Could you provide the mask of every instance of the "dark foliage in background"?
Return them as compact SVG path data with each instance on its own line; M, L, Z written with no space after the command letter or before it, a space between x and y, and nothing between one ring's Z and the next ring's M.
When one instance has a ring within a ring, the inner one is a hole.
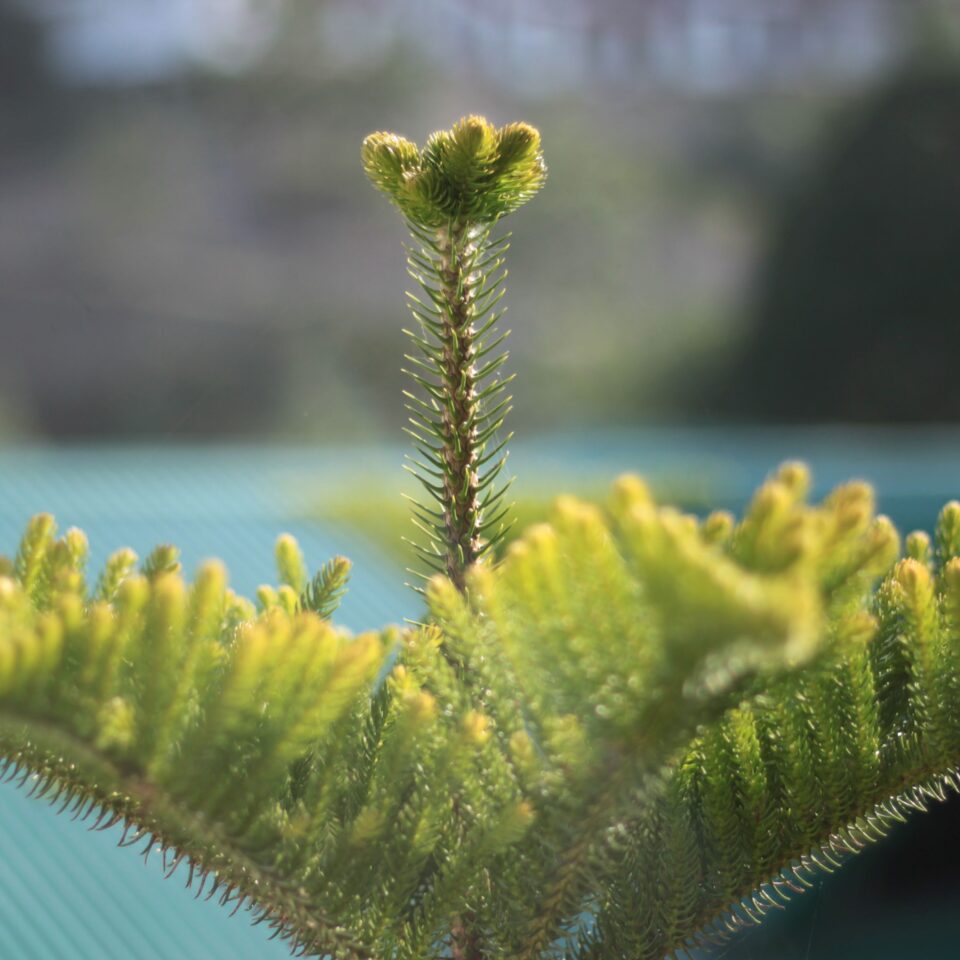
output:
M917 65L886 83L838 126L809 177L782 210L759 276L753 327L718 393L728 411L748 420L955 421L960 414L960 386L954 361L960 350L960 270L956 259L960 242L960 71L955 64Z
M27 114L25 98L48 85L48 75L43 63L42 52L42 31L38 24L13 8L0 3L0 102L5 122L13 109L22 114Z

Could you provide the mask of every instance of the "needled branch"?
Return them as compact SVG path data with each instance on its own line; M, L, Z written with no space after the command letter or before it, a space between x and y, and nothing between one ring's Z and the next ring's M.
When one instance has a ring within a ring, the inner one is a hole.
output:
M519 123L496 129L481 117L467 117L447 132L433 133L423 150L392 134L373 134L364 141L362 154L366 175L404 213L417 247L408 250L409 273L423 287L423 299L408 293L416 330L406 332L413 345L407 371L419 391L406 393L410 435L417 453L407 466L428 494L428 503L412 503L413 521L422 536L412 544L426 571L412 571L426 580L436 573L446 575L461 593L466 591L466 572L497 545L506 533L509 508L503 503L507 485L496 484L506 462L508 437L500 436L512 399L504 393L509 380L500 373L508 353L500 349L509 332L497 333L497 305L505 294L503 260L509 237L490 241L491 226L528 200L541 188L545 175L538 131ZM455 960L484 960L487 954L476 920L466 912L452 926L450 949Z
M501 348L509 332L499 333L495 327L503 311L496 308L505 294L503 260L509 237L491 239L492 225L532 197L541 188L545 175L538 132L522 123L495 129L481 117L467 117L449 131L432 134L423 150L393 134L374 133L364 141L362 156L367 176L404 213L417 246L408 250L409 272L422 288L423 296L408 295L416 329L405 331L413 344L406 371L418 389L406 393L410 435L416 451L408 466L428 495L426 503L412 502L413 522L422 536L411 543L424 569L412 572L425 579L439 572L464 591L466 570L497 546L507 529L506 485L499 484L510 436L502 433L511 398L504 393L511 378L501 375L508 354Z

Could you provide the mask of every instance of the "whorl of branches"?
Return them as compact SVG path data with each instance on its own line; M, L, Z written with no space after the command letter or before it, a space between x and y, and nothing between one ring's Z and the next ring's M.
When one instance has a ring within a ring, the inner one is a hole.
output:
M91 589L85 576L86 539L75 529L57 538L49 516L33 520L13 561L0 561L0 754L6 774L62 811L124 826L123 843L158 844L191 887L252 910L305 954L343 958L440 958L467 947L478 957L660 958L727 934L810 885L812 873L836 864L957 783L960 742L960 504L945 507L934 540L913 534L903 560L890 521L874 516L870 488L850 483L811 507L805 469L788 464L760 489L741 522L721 513L698 519L655 504L639 479L623 478L603 507L563 498L550 523L527 530L497 567L477 566L465 578L466 593L439 576L427 586L431 626L350 638L308 608L328 612L340 565L310 584L293 538L278 541L281 586L259 591L259 610L228 590L223 566L208 563L185 585L174 549L162 547L138 570L131 551L115 553Z

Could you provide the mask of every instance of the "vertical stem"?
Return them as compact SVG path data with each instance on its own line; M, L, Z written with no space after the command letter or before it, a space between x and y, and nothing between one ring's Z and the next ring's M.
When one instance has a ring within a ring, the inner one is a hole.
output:
M451 948L452 960L485 960L479 937L474 929L470 929L472 917L458 919L453 925Z
M444 463L444 516L446 537L444 562L448 576L461 592L465 590L465 571L478 559L480 515L476 435L477 399L474 379L475 339L473 308L477 279L471 271L475 248L466 223L454 222L439 231L441 293L446 306L443 322L441 370L447 404L442 414L442 455ZM454 922L451 933L452 960L484 960L481 942L472 917L466 913Z
M442 412L442 455L444 463L444 518L446 537L444 562L448 576L462 592L465 588L465 570L479 558L480 506L478 492L478 452L476 442L477 399L474 380L475 334L473 323L473 300L476 293L477 278L471 271L475 248L468 225L462 222L453 222L438 231L441 260L440 269L441 291L444 302L441 369L447 407Z

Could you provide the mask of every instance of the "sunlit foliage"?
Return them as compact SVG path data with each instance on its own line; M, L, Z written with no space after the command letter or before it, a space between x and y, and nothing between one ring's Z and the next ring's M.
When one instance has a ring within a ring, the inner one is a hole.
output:
M561 498L549 523L532 527L509 547L501 565L470 570L463 592L441 576L428 584L429 624L352 638L327 621L347 569L338 561L310 582L295 541L283 536L276 547L281 586L260 588L257 607L230 592L222 566L209 563L186 585L173 548L161 547L140 566L130 550L114 554L92 587L85 578L86 539L75 529L57 538L51 517L37 516L0 576L0 754L9 775L62 811L125 825L124 843L160 844L170 866L184 862L189 885L251 909L306 954L339 958L665 957L753 921L915 809L954 786L960 751L960 504L945 507L935 539L912 535L904 559L890 522L874 516L871 489L855 482L808 506L806 470L787 464L760 489L741 521L721 512L699 519L656 504L641 480L623 477L602 506Z

